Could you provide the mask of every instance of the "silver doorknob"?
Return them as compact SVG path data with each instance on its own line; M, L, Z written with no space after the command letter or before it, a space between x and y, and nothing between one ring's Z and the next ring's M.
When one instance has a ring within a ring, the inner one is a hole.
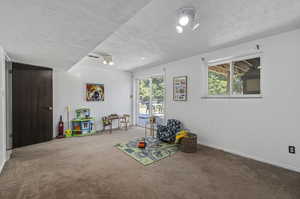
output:
M53 109L50 105L48 108L51 112Z

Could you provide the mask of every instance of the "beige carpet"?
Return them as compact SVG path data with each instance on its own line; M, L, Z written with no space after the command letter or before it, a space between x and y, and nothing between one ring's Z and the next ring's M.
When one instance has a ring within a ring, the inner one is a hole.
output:
M115 131L112 135L108 134L85 137L56 140L46 143L20 148L14 151L12 159L8 161L0 177L0 199L18 199L22 198L35 199L104 199L108 198L117 199L159 199L272 199L300 199L300 174L275 167L205 147L200 146L197 154L187 154L179 152L172 156L146 167L140 164L130 157L112 146L117 143L125 142L135 137L143 136L144 130L135 128L128 131Z

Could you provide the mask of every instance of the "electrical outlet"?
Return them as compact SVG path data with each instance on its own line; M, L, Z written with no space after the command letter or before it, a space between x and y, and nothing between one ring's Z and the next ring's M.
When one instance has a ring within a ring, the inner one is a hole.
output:
M289 151L290 154L295 154L296 152L296 147L294 146L290 146L288 147Z

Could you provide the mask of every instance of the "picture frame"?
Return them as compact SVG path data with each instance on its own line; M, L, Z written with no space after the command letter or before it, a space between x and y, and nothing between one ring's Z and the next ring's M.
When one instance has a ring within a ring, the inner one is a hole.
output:
M187 101L187 76L178 76L173 78L173 101Z
M93 102L105 101L104 100L105 91L104 88L104 84L97 84L91 83L87 83L86 86L86 101Z

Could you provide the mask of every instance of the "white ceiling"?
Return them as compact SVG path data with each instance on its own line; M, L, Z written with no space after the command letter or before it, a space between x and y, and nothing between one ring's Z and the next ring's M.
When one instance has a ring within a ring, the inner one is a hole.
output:
M300 0L186 0L76 0L0 0L0 43L14 60L21 62L58 68L69 68L81 59L77 64L97 64L101 67L109 67L101 64L99 60L84 57L96 47L95 51L108 53L112 55L115 63L113 69L132 70L138 67L151 66L165 63L216 49L233 45L290 30L300 28ZM175 22L176 10L184 6L193 6L198 10L200 17L200 27L197 32L186 31L182 34L177 34L175 30Z
M136 12L146 5L151 0L56 0L0 0L0 45L3 46L13 60L20 62L37 65L58 68L69 68L87 54L130 18L136 14Z
M124 70L131 70L137 67L158 65L208 51L237 44L251 40L278 33L295 29L300 27L300 0L211 0L153 0L97 47L96 51L108 52L113 55L114 62L117 64L114 67ZM196 32L186 31L182 34L175 33L175 22L176 10L185 6L193 6L199 11L200 19L200 27ZM144 61L140 57L145 57Z

